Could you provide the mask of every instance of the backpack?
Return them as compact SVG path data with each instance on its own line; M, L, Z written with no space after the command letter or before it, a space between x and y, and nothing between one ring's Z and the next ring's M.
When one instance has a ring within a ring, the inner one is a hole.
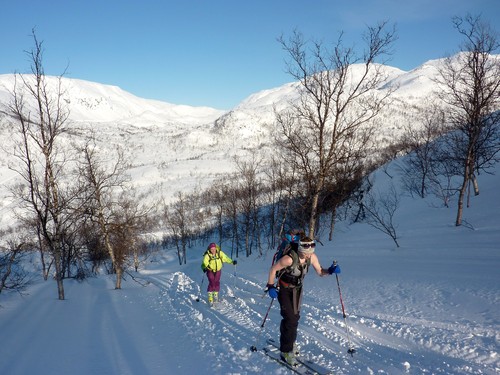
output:
M295 235L286 234L282 241L278 247L273 257L272 264L273 265L280 259L285 255L291 255L293 262L292 267L296 266L296 262L298 261L297 255L299 237Z
M276 273L276 278L280 278L286 273L290 272L298 266L299 262L298 247L300 239L300 235L296 235L286 234L281 243L278 247L273 257L272 264L273 265L280 259L284 256L290 256L292 259L292 264L284 269L281 270ZM306 264L306 270L304 274L301 270L302 278L304 277L310 264L310 259L309 258Z

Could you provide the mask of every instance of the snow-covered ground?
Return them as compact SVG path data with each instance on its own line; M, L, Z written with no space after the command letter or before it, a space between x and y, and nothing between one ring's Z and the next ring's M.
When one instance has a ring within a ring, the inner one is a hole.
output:
M496 175L481 174L480 179L481 195L472 198L472 206L464 211L467 225L454 227L456 207L443 208L433 199L420 200L404 197L396 214L400 248L396 248L390 238L367 225L339 223L333 242L324 241L316 250L322 265L327 266L336 258L342 269L339 280L346 311L351 343L357 351L352 357L347 353L348 344L336 280L333 276L318 277L313 271L307 276L298 339L303 354L332 369L334 374L500 374L500 167L496 167ZM130 271L121 290L115 290L112 276L100 276L80 282L65 280L66 301L58 301L55 281L35 282L23 296L13 293L0 295L0 375L77 375L100 374L104 375L235 374L285 374L289 372L260 352L252 352L250 348L253 344L260 348L268 337L278 338L280 317L278 303L274 303L263 330L260 326L271 300L262 295L273 250L262 256L239 258L238 266L226 265L223 271L221 295L223 299L218 308L211 308L205 303L206 285L200 266L203 248L190 249L188 265L179 266L176 255L171 251L155 255L138 273ZM375 182L382 185L387 175L381 173Z

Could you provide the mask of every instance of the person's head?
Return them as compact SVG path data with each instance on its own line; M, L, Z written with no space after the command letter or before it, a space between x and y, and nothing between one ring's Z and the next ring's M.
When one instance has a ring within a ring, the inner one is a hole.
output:
M298 247L298 251L299 255L305 257L310 256L314 253L316 245L315 241L311 239L308 237L302 237L300 240Z
M216 243L210 243L207 248L211 253L215 253L217 249L217 247Z

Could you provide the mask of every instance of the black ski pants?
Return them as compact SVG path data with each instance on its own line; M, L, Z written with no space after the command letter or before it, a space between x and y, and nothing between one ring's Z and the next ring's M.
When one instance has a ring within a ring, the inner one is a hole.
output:
M280 350L283 352L291 352L293 349L293 345L297 337L297 332L300 315L300 307L302 291L302 286L293 288L280 287L278 295L278 300L280 304L280 310L282 318L280 326Z

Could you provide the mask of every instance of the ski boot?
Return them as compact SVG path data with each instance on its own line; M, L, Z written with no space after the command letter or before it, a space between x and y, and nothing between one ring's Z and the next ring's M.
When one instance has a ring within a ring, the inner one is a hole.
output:
M293 351L291 352L281 352L281 359L285 362L292 366L297 366L298 364L298 362Z

